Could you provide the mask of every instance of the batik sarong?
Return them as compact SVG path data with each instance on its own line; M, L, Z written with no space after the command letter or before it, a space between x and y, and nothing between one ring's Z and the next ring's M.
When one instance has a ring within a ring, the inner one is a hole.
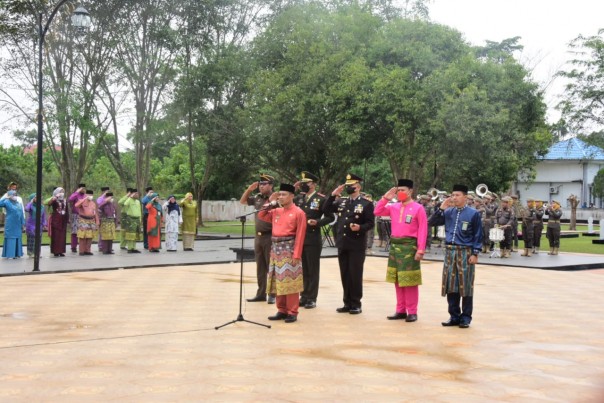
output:
M121 224L123 229L125 229L125 237L126 241L136 241L140 239L141 229L141 223L140 218L127 216L127 219L123 220Z
M458 293L463 297L473 296L474 281L475 273L475 265L468 264L468 260L472 255L472 248L463 246L451 245L446 245L443 269L441 295L445 296L450 293Z
M267 294L285 295L298 293L303 291L303 273L301 260L295 265L292 263L295 237L272 237L270 260L267 282Z
M98 229L95 218L86 218L82 216L79 216L78 221L78 225L77 238L94 238Z
M415 260L415 256L417 251L417 238L390 238L391 244L389 254L386 278L386 282L395 283L402 287L422 285L422 279L420 262Z

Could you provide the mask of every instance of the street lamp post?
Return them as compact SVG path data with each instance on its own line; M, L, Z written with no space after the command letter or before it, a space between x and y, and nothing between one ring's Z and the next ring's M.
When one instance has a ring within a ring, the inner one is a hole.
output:
M37 122L38 126L37 137L37 168L36 201L35 232L34 271L39 271L39 264L41 248L41 220L42 198L43 136L43 50L46 34L53 19L61 6L65 4L68 0L61 0L54 8L44 26L43 23L43 16L41 12L38 17L38 31L39 35L38 40L38 109ZM90 18L89 14L84 8L80 6L75 11L72 17L72 24L79 29L85 29L89 27L90 23Z

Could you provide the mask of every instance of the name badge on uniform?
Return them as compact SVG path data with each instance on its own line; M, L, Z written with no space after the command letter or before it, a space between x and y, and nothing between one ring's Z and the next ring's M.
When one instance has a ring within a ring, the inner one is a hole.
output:
M361 204L357 204L354 209L354 213L362 213L363 211L363 205Z
M319 209L318 208L318 203L316 199L313 199L310 205L310 209L315 210Z
M463 231L467 231L469 223L469 222L464 221L463 223L462 221L462 229Z
M408 214L407 214L405 218L405 222L406 224L410 224L412 221L412 215Z

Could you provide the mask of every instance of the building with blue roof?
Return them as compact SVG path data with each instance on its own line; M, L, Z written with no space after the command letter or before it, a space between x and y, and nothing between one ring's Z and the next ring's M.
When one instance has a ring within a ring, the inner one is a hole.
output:
M516 182L515 187L521 201L524 205L528 198L540 199L549 203L553 200L557 200L563 208L569 208L567 200L572 193L580 198L580 206L588 206L592 203L597 207L602 207L602 200L595 198L591 193L594 178L600 169L604 168L604 149L588 144L577 138L570 138L565 140L555 143L535 167L536 175L534 181L529 181L521 174Z

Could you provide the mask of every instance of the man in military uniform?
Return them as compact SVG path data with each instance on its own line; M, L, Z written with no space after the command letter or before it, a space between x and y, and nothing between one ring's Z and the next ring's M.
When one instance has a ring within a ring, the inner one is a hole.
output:
M559 202L554 199L551 204L547 209L545 213L548 217L547 228L546 235L549 241L550 249L549 255L558 255L560 243L560 234L561 232L560 221L562 214L561 206Z
M323 213L326 199L324 195L317 192L316 189L319 178L308 171L302 171L300 180L295 185L302 192L295 197L294 203L305 212L307 221L306 232L302 254L302 264L304 289L301 294L300 305L308 309L315 308L318 294L320 273L320 260L323 242L321 228L333 221L333 214L329 213Z
M522 218L522 210L523 208L519 202L518 195L514 194L511 197L512 201L511 202L511 207L514 213L514 220L512 228L512 237L513 241L510 246L511 252L516 252L518 249L518 220Z
M494 243L490 239L490 230L494 227L495 223L495 214L498 207L494 197L489 194L487 194L484 199L485 216L485 220L483 222L483 227L485 232L485 236L483 239L483 243L485 246L484 252L490 251L494 251Z
M508 196L506 196L501 199L501 205L497 210L495 215L496 223L498 226L504 230L504 240L500 242L501 258L510 258L511 246L513 241L513 237L512 233L513 229L513 224L515 220L515 215L511 206L512 198Z
M255 230L256 230L254 247L257 272L257 277L258 289L254 298L247 299L248 302L266 301L266 291L268 270L270 262L272 223L260 219L256 213L255 218ZM269 198L273 192L274 177L266 174L260 174L260 180L253 183L248 187L241 197L240 204L253 206L258 211L268 204ZM275 296L272 295L268 297L268 304L275 304ZM259 190L258 194L252 196L252 192Z
M542 235L543 229L543 218L545 211L543 205L543 201L539 200L535 200L535 206L536 216L534 220L534 226L533 249L533 253L537 254L539 253L540 243Z
M523 256L528 257L532 256L533 249L534 231L534 222L536 218L536 214L535 203L534 199L530 198L527 201L527 206L522 211L522 233L524 244L524 252L520 255Z
M326 202L324 212L329 213L338 213L336 244L338 251L338 258L343 289L343 306L336 310L340 313L361 314L361 302L363 291L362 286L366 244L366 234L374 225L374 208L373 203L361 197L361 178L355 175L348 174L345 183L337 187L331 194ZM345 189L349 196L341 199L341 194Z

